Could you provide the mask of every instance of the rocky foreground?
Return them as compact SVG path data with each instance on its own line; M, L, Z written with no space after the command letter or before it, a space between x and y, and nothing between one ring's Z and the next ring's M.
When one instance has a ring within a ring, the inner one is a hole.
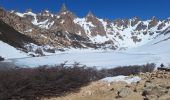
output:
M43 99L44 100L170 100L170 72L162 71L155 71L151 73L141 73L138 75L137 76L141 77L141 81L134 83L128 84L124 82L111 82L111 83L99 81L95 82L93 82L87 86L81 88L81 90L77 93L72 93L67 95L63 97ZM134 76L130 76L128 77L132 77Z

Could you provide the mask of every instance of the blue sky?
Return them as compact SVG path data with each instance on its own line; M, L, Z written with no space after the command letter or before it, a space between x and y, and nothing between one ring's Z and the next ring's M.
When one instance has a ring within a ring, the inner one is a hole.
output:
M131 18L135 16L137 16L141 18L142 19L148 19L152 17L153 16L155 16L161 19L164 19L170 17L170 0L0 0L0 6L4 7L5 9L10 10L14 9L20 11L20 12L24 12L26 9L30 8L34 11L32 12L39 12L43 10L43 9L47 9L55 13L57 13L59 10L62 4L65 3L68 9L75 13L77 16L81 17L85 16L88 12L88 11L92 11L97 17L102 18L114 19L117 18Z

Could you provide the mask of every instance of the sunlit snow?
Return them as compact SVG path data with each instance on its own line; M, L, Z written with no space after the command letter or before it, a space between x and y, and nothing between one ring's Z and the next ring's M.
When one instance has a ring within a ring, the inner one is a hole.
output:
M105 78L100 80L100 81L112 83L110 82L124 82L128 84L139 82L141 79L140 77L136 76L132 77L120 75L120 76L111 77L107 77Z

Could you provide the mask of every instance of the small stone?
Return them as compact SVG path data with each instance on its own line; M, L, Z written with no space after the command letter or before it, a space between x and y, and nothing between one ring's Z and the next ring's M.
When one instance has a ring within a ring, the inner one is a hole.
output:
M129 88L126 87L124 88L119 91L118 90L118 95L121 97L126 97L132 93L133 91Z
M155 95L149 95L147 96L148 100L157 100L158 97Z
M145 87L150 88L155 87L157 85L155 84L150 82L146 82L145 85Z
M114 91L116 89L112 88L111 87L110 91Z
M166 94L167 95L164 95L158 98L158 100L170 100L170 95Z

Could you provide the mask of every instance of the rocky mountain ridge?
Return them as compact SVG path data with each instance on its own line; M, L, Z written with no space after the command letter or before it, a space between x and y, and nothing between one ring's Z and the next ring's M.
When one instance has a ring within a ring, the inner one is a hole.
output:
M32 48L36 47L44 50L46 47L58 49L65 48L84 48L107 49L112 49L117 50L131 48L140 46L152 40L160 34L167 30L168 27L170 27L170 19L160 20L154 17L149 20L143 21L139 18L135 17L131 19L117 19L113 20L103 19L97 18L91 11L83 18L78 17L72 12L67 9L65 5L63 5L60 11L56 14L52 14L49 10L45 10L40 13L36 14L29 9L25 13L21 13L16 11L7 11L2 8L0 10L0 20L1 20L16 30L32 39L38 43L36 44L28 44L24 47L31 51L35 51Z

